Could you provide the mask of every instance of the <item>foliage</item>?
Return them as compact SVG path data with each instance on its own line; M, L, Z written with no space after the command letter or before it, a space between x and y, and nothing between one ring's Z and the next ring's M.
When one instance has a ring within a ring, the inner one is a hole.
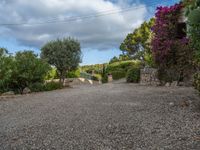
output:
M12 77L12 74L15 67L15 65L13 57L8 55L8 51L6 49L2 48L0 48L0 93L2 93L10 90L10 85Z
M45 91L45 84L44 83L36 82L37 83L32 83L34 84L29 85L29 90L30 88L31 92L40 92Z
M12 74L12 88L17 89L18 89L21 94L23 90L23 89L29 85L36 82L40 82L40 83L44 82L45 77L50 68L50 66L44 61L36 57L38 56L31 51L24 51L22 52L17 52L15 58L15 69Z
M185 7L185 15L188 16L191 12L192 11L198 8L199 6L200 8L200 0L182 0L183 4Z
M118 62L111 64L108 65L106 71L106 72L110 73L117 70L122 69L125 71L123 72L127 72L130 67L135 66L140 66L141 62L140 64L140 61L136 61L130 60L132 61L124 61Z
M154 37L152 41L152 47L154 58L155 61L158 66L161 73L164 72L168 77L169 75L170 80L178 80L180 79L182 74L186 74L186 73L191 66L191 62L193 57L193 52L188 45L189 41L186 37L178 38L177 31L178 26L179 22L178 21L180 16L182 12L183 7L182 3L178 4L173 5L175 6L165 7L158 7L157 9L155 25L153 27Z
M43 83L46 75L50 68L48 64L42 60L36 57L38 56L31 51L29 51L17 52L15 56L9 56L5 50L3 54L1 49L0 66L0 80L1 78L0 86L1 92L5 92L11 90L16 92L17 93L22 93L23 89L36 82Z
M98 76L94 75L91 77L91 80L98 81L99 81L99 80Z
M132 60L132 59L131 55L127 54L120 54L119 57L119 61L125 61Z
M126 75L126 78L127 82L132 83L138 83L140 80L140 68L137 67L133 67L129 69Z
M200 66L200 40L199 42L200 36L200 8L199 8L192 10L188 16L188 25L189 29L188 30L189 36L191 40L191 44L190 42L192 48L194 48L195 52L195 58L196 58L195 60L198 67Z
M61 82L65 82L64 81L66 74L66 72L76 69L81 61L81 51L80 44L77 40L70 38L65 38L63 39L58 39L54 41L51 41L44 45L41 49L41 58L45 59L51 65L55 66L58 72L60 79Z
M58 79L59 78L58 75L56 68L52 67L51 68L48 72L45 78L45 80L49 80Z
M108 75L106 71L106 67L107 66L103 65L102 74L101 73L102 79L102 83L107 83L108 81Z
M118 80L126 77L126 71L125 73L124 69L118 69L109 73L112 75L113 80Z
M92 80L99 81L101 81L102 77L101 74L95 74L92 76Z
M149 63L149 60L152 60L150 59L149 58L147 62L145 59L145 55L148 55L148 57L152 57L151 53L152 54L150 45L151 41L153 35L151 29L154 24L155 20L153 17L149 22L144 22L139 28L135 29L133 33L128 34L124 41L121 45L120 48L123 52L127 52L128 54L133 56L134 59L138 59L144 61L145 61L146 65L152 65L152 62Z
M76 69L76 70L71 71L67 73L66 78L76 78L80 77L80 69Z
M109 64L111 64L119 61L119 59L115 56L110 60Z
M188 18L187 24L188 28L188 36L190 39L190 45L194 50L194 64L196 68L197 72L194 76L194 85L196 89L200 91L200 73L197 71L200 71L200 40L199 42L200 36L200 0L192 0L194 1L188 0L184 0L183 2L186 7L185 12L186 12L185 14Z
M49 82L45 84L45 91L50 91L58 89L62 89L63 87L62 83L58 82Z
M132 61L128 60L130 61L122 61L110 64L107 66L106 71L107 74L111 74L114 80L119 80L117 79L125 78L128 70L133 67L135 67L139 68L141 64L141 62L140 61L136 61L130 60Z
M195 74L194 77L194 86L199 92L200 90L200 73L199 72Z
M101 74L103 69L103 65L105 64L96 64L94 65L89 65L81 66L80 68L81 72L86 72L90 74L94 73L95 74Z

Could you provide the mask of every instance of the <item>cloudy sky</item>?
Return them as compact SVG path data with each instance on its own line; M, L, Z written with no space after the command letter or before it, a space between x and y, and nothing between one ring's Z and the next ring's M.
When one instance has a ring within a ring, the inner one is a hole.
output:
M100 0L36 0L32 1L28 0L0 0L0 47L5 47L12 53L21 50L33 50L39 54L41 46L50 40L71 36L79 40L81 43L83 55L83 60L82 64L91 64L107 62L112 56L117 56L121 53L118 48L120 44L128 33L131 32L143 22L153 16L157 5L171 5L179 0Z

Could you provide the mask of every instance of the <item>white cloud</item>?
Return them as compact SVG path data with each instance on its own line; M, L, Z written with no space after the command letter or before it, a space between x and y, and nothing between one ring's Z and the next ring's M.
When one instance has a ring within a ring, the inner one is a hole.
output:
M61 23L36 25L3 26L0 26L0 30L1 36L5 37L12 37L16 38L19 43L24 46L33 46L39 48L46 42L52 39L60 38L68 36L74 37L81 41L82 48L94 48L99 50L113 48L118 47L120 43L128 32L132 31L132 30L143 22L147 13L147 9L145 5L139 4L132 4L133 8L131 11L121 12L124 7L130 7L130 5L124 1L119 0L119 3L113 3L109 1L99 0L54 0L36 0L32 1L24 0L1 0L0 5L0 23L20 23L27 22L30 24L47 21L47 20L51 21L54 19L59 22L71 17L80 16L85 16L89 14L95 14L107 11L116 12L113 14L107 15L100 17L95 17L88 19L78 19L77 21Z

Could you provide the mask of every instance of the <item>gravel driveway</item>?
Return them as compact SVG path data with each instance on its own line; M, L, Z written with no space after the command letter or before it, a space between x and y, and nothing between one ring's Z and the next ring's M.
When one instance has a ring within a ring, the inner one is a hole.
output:
M192 88L187 88L181 87L177 88L140 86L135 84L115 83L96 86L82 86L50 92L33 94L33 95L18 97L13 99L3 100L0 101L0 149L5 150L15 149L18 150L42 149L73 150L162 150L200 150L200 106L199 108L200 99L196 93Z

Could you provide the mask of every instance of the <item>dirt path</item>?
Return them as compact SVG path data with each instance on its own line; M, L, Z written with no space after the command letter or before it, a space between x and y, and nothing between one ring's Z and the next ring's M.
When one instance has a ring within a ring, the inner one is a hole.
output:
M141 86L132 84L118 83L116 84L108 84L96 86L82 86L71 89L67 89L21 97L13 99L0 101L0 149L4 150L17 149L51 149L66 150L70 149L79 150L118 150L171 150L200 150L200 107L196 104L200 103L200 99L192 88L183 88L151 87Z

